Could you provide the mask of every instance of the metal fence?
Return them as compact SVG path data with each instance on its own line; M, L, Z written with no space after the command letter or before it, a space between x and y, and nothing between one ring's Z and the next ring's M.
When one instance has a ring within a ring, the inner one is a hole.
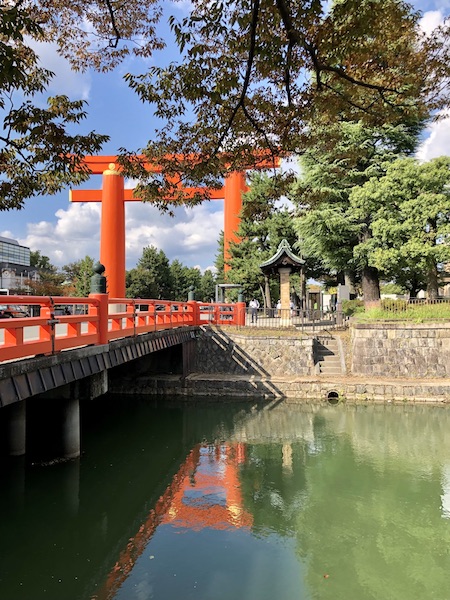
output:
M432 299L424 298L397 299L385 298L380 301L380 308L384 311L395 315L399 315L410 312L423 310L424 314L428 311L432 311L436 314L442 313L443 318L448 314L450 317L450 297L441 297Z
M344 328L347 326L347 320L341 311L325 311L317 309L309 309L305 310L299 309L262 309L254 310L246 308L245 327L268 328L281 329L285 328L296 329L312 332L322 330Z

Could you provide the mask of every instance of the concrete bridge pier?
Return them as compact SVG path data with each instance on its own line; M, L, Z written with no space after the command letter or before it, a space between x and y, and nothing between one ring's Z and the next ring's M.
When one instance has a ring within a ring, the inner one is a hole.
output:
M18 456L26 455L28 460L44 463L61 459L73 459L81 455L80 417L80 402L85 403L105 394L109 391L111 380L123 379L125 375L137 379L142 374L169 373L186 377L192 370L195 364L197 326L188 326L166 331L154 331L94 346L87 346L50 355L38 356L0 365L0 453Z
M69 459L80 457L81 447L80 422L80 410L78 398L70 398L61 402L61 457Z
M25 455L26 449L26 401L24 400L6 407L6 426L7 430L6 435L6 453L11 456L21 456Z
M80 456L81 448L80 417L80 405L79 398L71 392L72 385L68 385L40 398L34 398L29 401L27 421L27 453L33 461L44 462L52 461L56 459L72 459Z
M33 398L29 403L30 413L32 408L32 415L28 419L28 429L31 434L33 454L51 460L55 458L68 459L78 458L81 453L80 401L89 401L107 392L108 388L108 379L107 370L49 391Z
M0 454L4 456L18 457L30 455L31 460L37 460L72 459L80 456L81 449L80 418L80 401L89 401L107 392L108 388L108 374L106 370L37 395L6 405L0 409Z

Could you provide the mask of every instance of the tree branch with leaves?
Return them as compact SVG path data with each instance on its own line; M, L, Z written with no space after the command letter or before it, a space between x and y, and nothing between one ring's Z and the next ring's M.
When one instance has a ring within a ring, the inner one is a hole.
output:
M69 185L77 185L90 177L90 171L81 163L84 155L98 153L108 136L93 132L83 135L77 133L78 124L86 118L86 101L72 100L65 96L50 97L45 103L44 95L54 74L39 65L38 50L33 49L43 42L55 42L61 55L68 59L74 69L83 70L90 67L103 71L111 69L132 52L139 56L147 56L164 44L156 35L155 27L162 11L153 0L130 0L125 3L112 0L74 0L69 4L60 0L22 1L6 2L0 8L0 107L2 120L0 124L0 210L20 209L28 197L52 194Z
M165 65L153 66L145 74L125 76L142 101L154 105L155 113L164 123L143 151L147 160L157 160L162 166L162 173L157 175L141 172L140 196L156 203L159 196L169 195L174 176L185 185L219 185L229 171L255 167L259 150L275 157L291 153L302 154L309 145L308 124L319 118L325 122L360 121L369 126L398 125L406 120L422 122L430 117L431 112L448 107L448 30L444 27L432 37L425 37L419 27L420 15L408 3L395 0L347 0L335 2L330 6L317 0L278 0L274 3L267 0L194 0L190 15L178 22L173 16L169 21L180 53L178 60ZM130 176L136 176L136 155L129 169ZM192 199L192 203L202 201L206 194ZM181 193L175 200L180 203L184 200ZM175 158L190 156L192 160Z

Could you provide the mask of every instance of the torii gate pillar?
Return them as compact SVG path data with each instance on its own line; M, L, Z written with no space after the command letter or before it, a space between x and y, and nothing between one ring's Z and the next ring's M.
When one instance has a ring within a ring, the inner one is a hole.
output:
M231 268L229 264L230 254L230 242L238 242L239 240L237 233L241 220L240 215L242 208L242 194L248 191L248 187L246 181L245 173L241 172L233 172L226 177L224 185L224 270L227 271Z
M119 298L124 298L126 294L125 275L125 215L124 192L124 178L115 168L115 164L111 163L108 169L103 172L100 247L100 261L105 267L105 274L107 278L107 289L112 297Z

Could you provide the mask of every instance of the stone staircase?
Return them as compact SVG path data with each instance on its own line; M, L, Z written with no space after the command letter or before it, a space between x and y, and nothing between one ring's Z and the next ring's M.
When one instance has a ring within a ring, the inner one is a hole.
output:
M341 359L341 354L339 340L330 336L317 336L314 341L314 360L316 369L316 373L329 376L336 375L341 375L343 372L343 362Z

